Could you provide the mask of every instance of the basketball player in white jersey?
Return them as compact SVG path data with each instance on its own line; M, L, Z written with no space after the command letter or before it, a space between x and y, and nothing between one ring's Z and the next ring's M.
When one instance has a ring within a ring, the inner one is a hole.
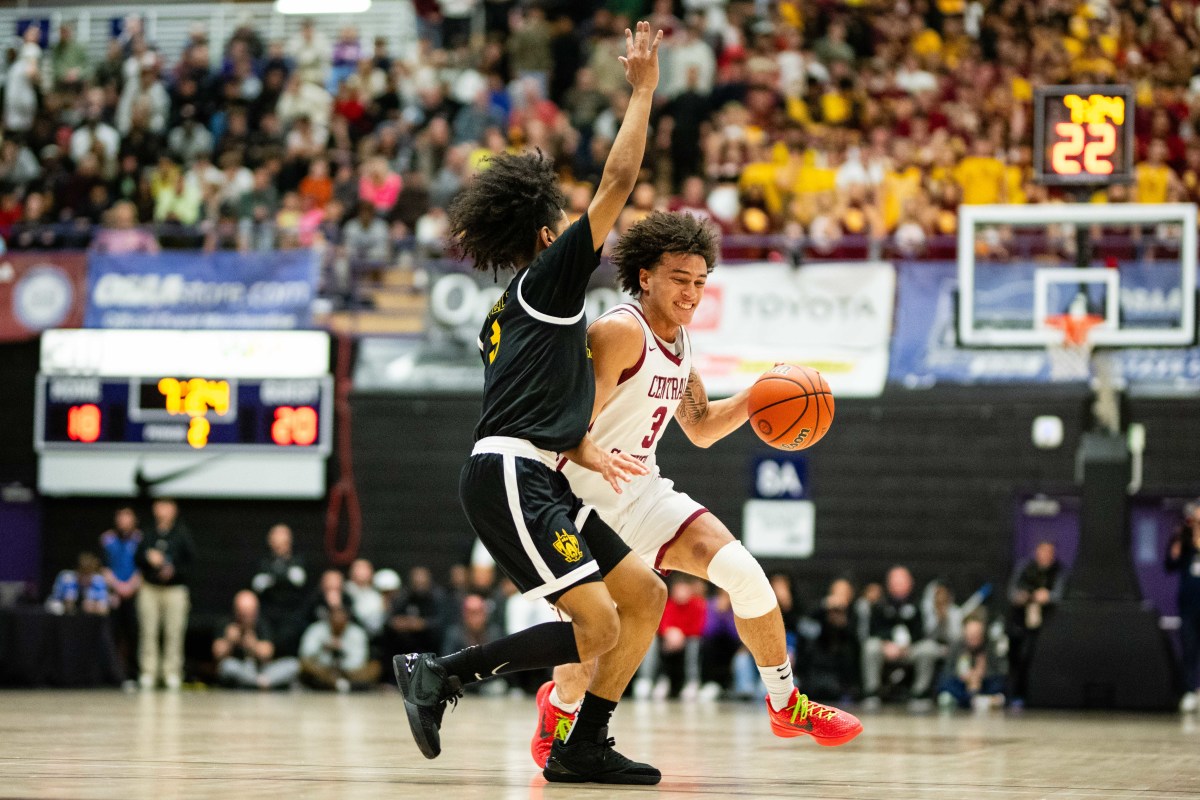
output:
M708 580L729 593L739 635L755 659L768 691L766 700L772 732L781 737L811 735L823 746L847 743L862 731L861 723L851 714L810 701L794 687L781 611L763 568L719 520L660 474L655 462L655 448L672 416L692 442L705 448L736 430L747 420L747 390L727 399L710 402L703 384L691 365L691 349L685 326L690 324L717 256L717 238L711 227L690 215L656 212L634 225L620 240L613 254L622 287L636 300L617 306L591 323L588 332L596 380L591 436L603 451L628 453L649 467L648 475L634 477L619 495L598 476L568 462L561 466L576 494L596 511L641 558L656 569L685 572ZM538 694L539 724L530 748L539 767L545 764L556 738L565 738L594 668L590 663L560 666Z

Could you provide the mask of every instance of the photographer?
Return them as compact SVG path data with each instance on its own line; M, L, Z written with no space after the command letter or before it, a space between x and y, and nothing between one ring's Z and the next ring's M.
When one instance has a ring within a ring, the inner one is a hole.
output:
M259 613L259 600L252 591L242 590L234 596L233 619L224 627L223 636L213 642L213 657L218 662L217 673L222 685L237 688L273 689L287 687L295 681L299 671L299 664L294 657L274 658L276 649L269 630Z
M370 661L367 634L360 626L351 622L348 610L345 606L330 606L327 618L313 623L304 633L300 648L301 680L313 688L343 692L367 689L379 680L380 666L379 661Z

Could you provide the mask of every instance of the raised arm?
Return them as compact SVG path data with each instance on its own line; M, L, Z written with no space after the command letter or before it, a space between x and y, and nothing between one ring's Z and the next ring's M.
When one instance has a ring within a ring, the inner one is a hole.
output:
M749 394L749 387L726 399L710 402L699 374L692 368L684 396L676 411L675 417L680 426L691 441L699 447L706 448L733 432L748 419L747 403Z
M649 22L637 22L635 34L626 29L627 54L620 58L633 91L623 120L607 159L600 183L588 210L594 249L600 249L634 188L643 161L653 94L659 79L658 49L663 36L661 29L651 38Z

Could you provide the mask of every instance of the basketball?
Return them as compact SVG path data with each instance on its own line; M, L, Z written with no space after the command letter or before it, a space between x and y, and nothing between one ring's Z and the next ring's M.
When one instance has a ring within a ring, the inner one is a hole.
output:
M817 370L797 365L780 364L763 374L751 388L747 406L751 424L756 434L766 443L778 449L789 451L805 449L815 444L827 433L834 416L834 399L828 383Z

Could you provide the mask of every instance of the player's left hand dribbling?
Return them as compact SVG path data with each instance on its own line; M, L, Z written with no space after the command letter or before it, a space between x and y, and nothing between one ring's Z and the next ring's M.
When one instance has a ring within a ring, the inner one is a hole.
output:
M633 477L648 474L650 470L642 462L623 452L607 454L602 462L600 472L618 494L622 493L620 482L629 483Z

